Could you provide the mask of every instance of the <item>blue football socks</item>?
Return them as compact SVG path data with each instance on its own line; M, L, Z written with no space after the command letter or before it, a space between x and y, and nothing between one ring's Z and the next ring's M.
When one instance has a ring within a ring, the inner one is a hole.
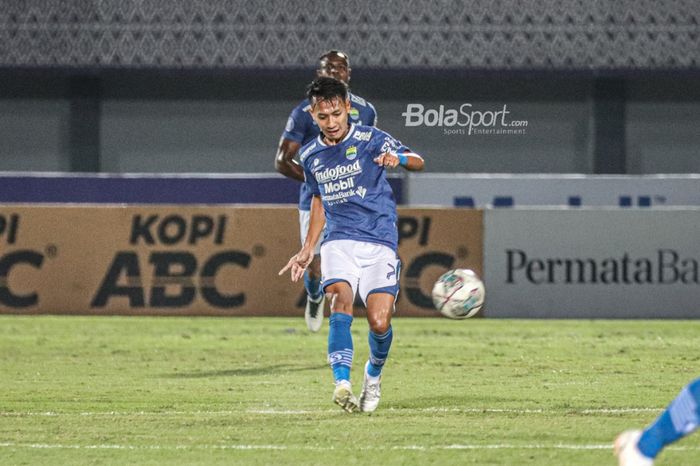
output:
M350 371L352 366L353 354L353 345L351 331L351 327L353 319L351 315L335 312L331 314L329 321L328 352L328 359L332 369L334 378L336 382L343 380L350 380Z
M322 295L321 283L321 279L311 279L308 269L304 273L304 284L308 295L313 301L317 301Z
M392 327L390 327L384 334L378 335L370 330L368 337L370 352L369 364L367 370L368 374L372 377L378 377L381 373L383 367L388 356L393 337Z
M654 459L665 446L689 434L697 428L700 420L700 377L685 387L664 412L659 416L655 422L644 431L637 445L641 453L650 458Z

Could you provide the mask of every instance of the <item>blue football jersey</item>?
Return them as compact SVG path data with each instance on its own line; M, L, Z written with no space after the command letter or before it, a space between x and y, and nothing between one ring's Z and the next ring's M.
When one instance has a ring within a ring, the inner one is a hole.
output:
M311 106L307 98L294 108L289 117L282 137L299 143L303 146L315 138L320 134L320 130L309 112ZM349 114L349 122L361 125L376 126L377 117L375 108L371 103L360 97L353 94L348 94L352 105ZM311 194L302 182L300 190L299 210L310 210Z
M320 136L303 147L300 152L300 160L304 168L306 180L305 185L312 195L320 195L326 216L326 230L323 242L342 239L348 239L382 244L397 250L398 242L396 201L386 177L386 169L374 162L375 158L384 152L401 153L411 150L387 133L374 127L351 125L348 135L337 145L327 145L323 143Z

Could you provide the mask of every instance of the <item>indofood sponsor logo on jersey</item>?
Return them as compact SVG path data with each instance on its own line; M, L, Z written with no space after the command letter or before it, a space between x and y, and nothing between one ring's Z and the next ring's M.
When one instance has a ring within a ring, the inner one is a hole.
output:
M323 189L322 200L329 205L333 205L348 202L349 198L357 194L364 198L364 192L359 193L365 189L361 187L356 188L355 175L361 174L362 170L358 159L354 163L326 169L315 174L317 181L323 185Z
M322 171L315 173L315 177L318 183L321 184L353 176L361 173L362 171L359 160L356 160L353 164L341 165L334 167L329 167Z

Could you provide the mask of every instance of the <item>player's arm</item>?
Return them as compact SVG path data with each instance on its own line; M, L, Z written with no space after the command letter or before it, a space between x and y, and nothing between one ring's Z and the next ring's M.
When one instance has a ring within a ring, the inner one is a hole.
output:
M374 159L375 163L386 168L394 168L401 166L409 171L421 171L424 167L424 159L419 155L409 151L405 151L400 153L387 152L380 155Z
M314 258L314 250L316 245L319 240L325 225L325 214L320 196L316 194L312 197L311 205L309 227L305 242L301 249L298 253L291 257L286 266L279 271L279 276L291 269L291 278L293 282L298 281L304 274L304 272Z
M301 143L282 137L280 141L275 160L275 167L276 171L288 177L299 181L304 182L304 172L302 167L295 157L301 147Z

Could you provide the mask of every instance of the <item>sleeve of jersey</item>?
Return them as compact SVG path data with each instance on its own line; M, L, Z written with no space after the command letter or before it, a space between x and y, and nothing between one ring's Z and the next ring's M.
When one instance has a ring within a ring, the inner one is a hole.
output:
M368 105L372 111L372 119L368 126L375 126L375 128L378 124L378 115L376 109L372 104L368 102Z
M409 153L413 153L413 151L391 135L380 130L377 130L374 136L375 140L375 156L381 155L383 153L404 154Z
M306 130L306 116L304 110L298 107L293 110L288 118L282 137L296 142L302 144Z
M304 169L305 183L312 195L320 195L320 190L317 182L315 178L311 172L310 172L307 167L304 163Z

